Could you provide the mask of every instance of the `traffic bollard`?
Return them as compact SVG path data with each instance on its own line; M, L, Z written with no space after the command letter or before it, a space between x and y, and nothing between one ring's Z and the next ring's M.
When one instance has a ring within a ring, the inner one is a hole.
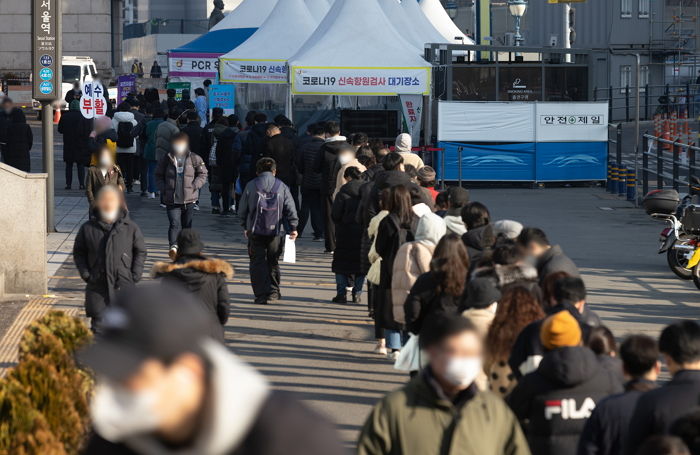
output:
M626 194L626 187L625 183L627 174L627 168L620 165L619 169L618 188L617 194L624 197Z
M607 171L606 191L609 193L611 192L612 184L612 172L613 166L611 162L608 162Z
M617 190L618 181L619 177L618 168L617 164L614 163L612 166L611 176L610 193L616 194Z
M628 169L627 176L626 190L627 192L627 201L635 201L636 197L636 176L633 169Z

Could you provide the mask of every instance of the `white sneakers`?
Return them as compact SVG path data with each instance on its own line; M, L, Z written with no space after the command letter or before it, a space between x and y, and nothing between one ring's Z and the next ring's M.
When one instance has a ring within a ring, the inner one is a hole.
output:
M387 355L387 356L390 361L394 362L399 359L400 351L396 350L395 350L391 352Z
M178 248L176 245L174 245L170 247L169 252L168 254L171 260L175 260L177 258Z
M381 356L386 356L387 354L387 349L385 345L385 339L382 339L378 340L374 350L374 353Z
M147 193L147 198L150 199L155 199L156 197L155 193L154 192L151 192Z

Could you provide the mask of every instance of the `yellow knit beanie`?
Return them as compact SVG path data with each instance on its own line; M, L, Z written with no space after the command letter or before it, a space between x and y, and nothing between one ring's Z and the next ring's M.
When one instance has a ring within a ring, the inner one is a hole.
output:
M577 346L581 343L582 333L578 321L567 311L561 311L545 319L540 330L540 339L545 349L550 350L562 347L573 346Z

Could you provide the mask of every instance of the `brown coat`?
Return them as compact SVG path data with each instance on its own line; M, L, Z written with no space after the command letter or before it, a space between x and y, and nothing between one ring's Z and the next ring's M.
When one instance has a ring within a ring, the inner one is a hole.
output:
M402 244L398 251L393 265L392 286L391 290L394 321L405 324L404 304L414 284L419 276L429 271L431 261L435 247L435 245L427 242L417 241Z
M94 207L95 200L98 192L104 186L109 185L118 186L123 192L125 185L122 173L120 169L116 164L107 172L103 177L101 169L97 166L91 166L89 167L86 179L86 194L91 208Z

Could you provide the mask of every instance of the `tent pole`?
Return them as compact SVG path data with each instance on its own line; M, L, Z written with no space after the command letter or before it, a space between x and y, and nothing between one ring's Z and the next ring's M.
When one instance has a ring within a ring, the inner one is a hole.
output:
M287 91L286 108L286 113L285 113L288 119L289 119L293 122L293 106L292 101L293 103L293 97L291 89L291 85L287 85Z
M433 102L432 95L432 89L428 96L424 96L424 102L426 105L424 111L424 146L428 146L432 144L430 143L432 135L432 106Z

